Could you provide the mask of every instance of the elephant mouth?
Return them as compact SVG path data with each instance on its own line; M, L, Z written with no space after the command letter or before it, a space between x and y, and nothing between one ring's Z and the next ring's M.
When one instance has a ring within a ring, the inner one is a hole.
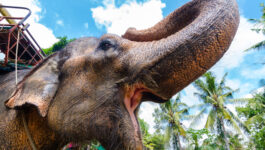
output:
M136 115L136 110L139 105L140 105L142 97L142 93L146 90L143 88L132 88L132 89L128 91L125 97L124 102L125 105L127 110L128 111L133 124L134 128L136 132L137 133L139 129L139 128Z
M134 127L135 132L134 137L135 135L135 139L139 139L140 141L139 133L140 133L136 112L137 112L137 108L140 106L141 102L148 101L159 103L166 102L163 99L155 94L149 89L142 85L138 85L138 84L136 85L131 87L126 90L127 91L124 99L124 103L127 110L129 114Z

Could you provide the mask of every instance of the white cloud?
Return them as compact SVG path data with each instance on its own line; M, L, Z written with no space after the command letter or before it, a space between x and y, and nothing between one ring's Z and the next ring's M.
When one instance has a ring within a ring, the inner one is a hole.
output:
M265 90L265 86L264 86L262 87L261 87L255 90L251 91L251 93L246 95L245 94L245 98L253 98L253 95L258 94L260 94L264 92Z
M245 69L241 71L241 75L245 77L245 78L252 79L259 79L264 78L265 70L265 66L264 66L260 68L255 70Z
M241 84L240 80L236 79L231 79L233 80L229 79L226 79L226 82L225 82L228 87L230 87L235 90L241 88L241 86L240 88Z
M130 0L126 3L121 5L120 7L116 7L115 4L114 0L105 0L103 1L104 7L100 6L92 9L92 15L98 27L102 26L106 27L108 33L112 33L116 34L121 35L130 27L134 27L138 29L144 29L152 26L163 18L162 11L162 7L163 9L166 5L160 1L162 0L149 0L143 3L138 3L134 0Z
M150 102L144 102L143 104L142 102L140 109L140 113L139 115L141 119L142 119L150 125L149 131L150 133L154 133L155 132L154 125L155 127L154 119L152 115L152 114L154 111L154 109L159 107L159 104Z
M15 0L3 0L1 1L2 5L19 6L27 7L27 8L31 9L32 12L31 16L27 19L26 23L29 23L30 25L29 30L33 36L42 48L46 48L51 46L53 44L59 40L54 36L54 35L52 30L39 23L40 18L43 16L41 16L42 8L41 10L40 4L38 0L25 0L21 1ZM9 9L8 10L12 16L21 17L25 16L27 12L28 11L23 10L19 10Z
M64 26L64 22L62 20L58 20L57 19L56 24L60 26Z

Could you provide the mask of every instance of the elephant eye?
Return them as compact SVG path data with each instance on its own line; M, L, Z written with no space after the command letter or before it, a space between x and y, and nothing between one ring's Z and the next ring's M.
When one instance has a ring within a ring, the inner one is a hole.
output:
M98 49L102 49L100 50L106 51L111 48L114 48L115 46L116 45L112 43L114 42L110 40L105 40L101 41L98 47Z

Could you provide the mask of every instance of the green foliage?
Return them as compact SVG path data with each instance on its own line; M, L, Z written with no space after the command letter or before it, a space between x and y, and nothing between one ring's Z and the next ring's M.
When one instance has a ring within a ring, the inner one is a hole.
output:
M228 134L229 141L229 145L231 150L243 150L243 146L241 142L242 141L244 140L239 136L241 135L237 134L233 135L232 133L230 134Z
M149 145L149 147L150 145L149 150L163 150L165 149L164 136L161 134L153 134L152 136L151 134L147 141L149 142L145 143L143 144L145 145Z
M164 136L161 134L155 134L152 136L152 140L151 140L154 144L154 150L164 150L165 148Z
M143 119L139 118L138 119L141 130L142 135L146 135L150 133L148 133L149 127L148 123L146 123Z
M220 141L222 141L220 136L216 136L215 134L209 133L207 134L207 138L203 140L202 147L201 145L200 150L224 150L225 148L224 149L224 144Z
M171 99L165 103L161 104L159 108L156 108L153 114L155 121L157 132L160 132L161 130L165 131L165 139L168 144L169 144L171 138L172 140L172 144L174 149L179 149L181 148L180 141L180 136L185 137L186 137L186 132L181 122L185 117L185 115L188 115L188 109L189 109L185 103L181 103L180 100L180 94L178 94L175 99Z
M222 137L220 135L216 135L211 133L207 133L207 137L203 142L202 146L198 149L203 150L217 150L215 149L221 150L225 150L226 148L223 141ZM244 149L242 144L241 141L243 140L238 133L234 135L232 134L228 134L227 138L229 139L229 146L230 150L242 150Z
M263 128L256 130L253 128L252 131L252 135L253 141L255 145L255 148L258 150L264 150L265 148L265 141L264 143L265 139L265 126L263 126Z
M165 145L164 142L164 136L158 133L154 134L153 135L148 132L149 128L149 125L142 119L138 118L140 127L141 128L142 138L143 142L142 140L145 149L150 150L164 150Z
M242 107L237 107L236 109L239 115L247 119L245 122L249 127L251 130L251 135L252 141L253 146L257 149L265 149L265 105L265 91L262 93L258 93L254 95L252 99L250 99L246 106Z
M264 34L265 36L265 7L264 3L261 3L262 11L262 15L260 19L248 19L251 21L255 23L255 28L252 29L252 31L254 31L258 33L260 33L260 32ZM263 41L262 41L254 45L246 50L247 51L251 49L253 49L260 50L265 48L265 40Z
M191 128L190 127L187 131L188 138L189 142L190 140L189 147L193 147L194 145L194 150L199 150L201 149L199 145L199 140L203 138L203 135L208 135L209 133L210 132L206 129L205 128L200 130L196 130Z
M59 39L59 41L52 45L50 48L44 49L43 50L46 55L50 55L57 51L61 50L62 49L70 42L76 40L74 39L70 39L68 40L66 36L62 37L58 37Z
M205 126L206 129L217 131L217 132L221 138L220 139L224 144L225 142L226 149L229 149L227 134L225 128L225 122L230 126L235 129L236 133L242 134L241 130L246 131L244 132L249 132L249 130L245 124L230 110L225 106L226 104L246 102L249 99L232 99L234 93L238 90L234 90L229 87L225 85L225 81L227 74L224 75L221 81L217 84L216 77L210 72L206 72L202 78L195 81L194 86L201 92L195 93L202 102L202 104L196 105L192 107L197 107L201 110L198 114L194 116L191 126L193 126L198 123L204 114L208 114L207 119Z

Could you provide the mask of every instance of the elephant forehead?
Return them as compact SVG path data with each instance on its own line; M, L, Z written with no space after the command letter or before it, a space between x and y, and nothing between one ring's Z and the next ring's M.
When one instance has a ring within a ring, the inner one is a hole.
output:
M86 37L78 39L77 39L67 45L64 49L64 51L68 51L66 52L70 53L71 57L73 57L85 55L91 53L93 51L94 51L98 44L99 39L98 38L90 37Z

